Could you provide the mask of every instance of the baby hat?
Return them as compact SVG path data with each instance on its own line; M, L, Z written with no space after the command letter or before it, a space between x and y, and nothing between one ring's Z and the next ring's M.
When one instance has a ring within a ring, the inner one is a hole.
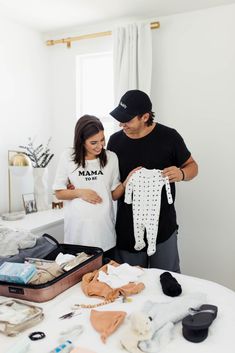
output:
M101 334L101 340L102 340L104 344L106 341L108 336L109 336L121 325L125 318L126 314L126 312L122 311L103 311L91 310L90 318L92 326Z

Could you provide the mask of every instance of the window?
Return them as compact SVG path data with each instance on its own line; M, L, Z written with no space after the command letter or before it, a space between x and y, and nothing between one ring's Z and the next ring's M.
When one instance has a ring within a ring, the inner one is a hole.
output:
M77 104L76 110L77 112L77 116L81 116L85 114L94 115L98 117L103 123L105 131L106 142L108 141L109 137L114 131L115 127L115 120L109 116L109 112L114 108L113 87L113 60L112 53L101 53L99 54L79 55L77 58L76 90Z

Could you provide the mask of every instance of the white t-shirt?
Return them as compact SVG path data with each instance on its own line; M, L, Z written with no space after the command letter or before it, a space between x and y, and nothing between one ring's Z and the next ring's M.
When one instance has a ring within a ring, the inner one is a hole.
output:
M93 189L102 198L102 202L98 204L92 204L79 198L71 200L65 202L65 234L64 239L65 243L99 247L106 251L110 249L116 245L115 221L112 198L111 191L115 190L120 183L118 163L118 159L115 153L110 151L106 151L107 155L107 163L105 167L101 169L99 159L90 160L86 160L86 166L84 169L81 165L78 169L77 166L72 160L73 149L69 149L62 154L57 169L55 180L53 186L53 190L67 189L68 178L75 188Z

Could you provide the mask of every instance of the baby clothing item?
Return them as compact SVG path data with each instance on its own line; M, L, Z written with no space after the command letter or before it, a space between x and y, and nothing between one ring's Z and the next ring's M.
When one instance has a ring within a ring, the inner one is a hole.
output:
M169 272L165 272L160 275L160 282L162 287L163 293L169 296L174 297L179 295L182 293L182 289L181 286L173 276Z
M75 258L75 256L71 254L63 254L61 251L57 256L55 260L56 263L61 266L67 263Z
M135 245L135 250L140 250L145 247L144 234L146 228L148 246L147 253L149 257L156 252L156 241L158 232L159 214L160 216L161 197L162 187L165 185L168 202L169 204L173 203L169 181L168 177L162 177L162 171L158 169L151 169L141 168L141 169L132 174L127 184L125 192L125 201L128 205L132 203L134 227Z
M67 264L63 265L63 269L64 271L68 271L82 263L89 259L93 255L89 255L84 252L83 252L76 254L76 257L68 262Z
M150 340L142 341L139 344L140 349L145 352L157 352L159 349L159 340L162 333L164 338L162 342L169 342L171 335L172 327L169 323L175 324L183 319L191 308L198 309L202 304L206 302L206 298L205 294L201 293L194 293L192 294L188 294L178 298L175 298L172 302L162 303L155 303L151 301L147 301L144 306L142 310L153 319L152 323L153 329L154 334Z
M136 282L143 273L143 270L137 267L131 266L129 264L125 263L117 267L113 266L109 264L107 266L107 272L106 274L103 270L99 272L98 280L107 284L111 287L114 288L119 288L122 286L126 285L130 282Z
M35 263L37 271L35 275L30 279L29 284L37 285L49 282L63 274L64 272L61 268L56 262L51 262L53 263L46 263L39 265L36 264L38 263Z
M99 269L92 272L86 274L82 277L82 281L81 286L84 293L88 296L96 296L104 298L105 300L109 300L113 301L121 295L128 297L134 294L137 294L143 290L146 286L141 282L130 282L127 284L118 288L113 289L107 284L98 280L99 275L100 271L107 273L108 264L106 264ZM116 267L120 265L115 262L111 260L109 264Z
M122 311L103 311L91 310L90 318L92 326L101 334L101 340L105 343L107 339L108 335L109 336L121 325L125 318L126 314L126 312Z

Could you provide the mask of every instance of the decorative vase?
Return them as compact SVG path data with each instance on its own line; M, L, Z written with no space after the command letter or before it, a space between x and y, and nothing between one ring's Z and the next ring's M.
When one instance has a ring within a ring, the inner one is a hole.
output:
M48 169L46 168L33 168L34 184L34 191L37 209L39 211L45 210L49 209L48 196Z

